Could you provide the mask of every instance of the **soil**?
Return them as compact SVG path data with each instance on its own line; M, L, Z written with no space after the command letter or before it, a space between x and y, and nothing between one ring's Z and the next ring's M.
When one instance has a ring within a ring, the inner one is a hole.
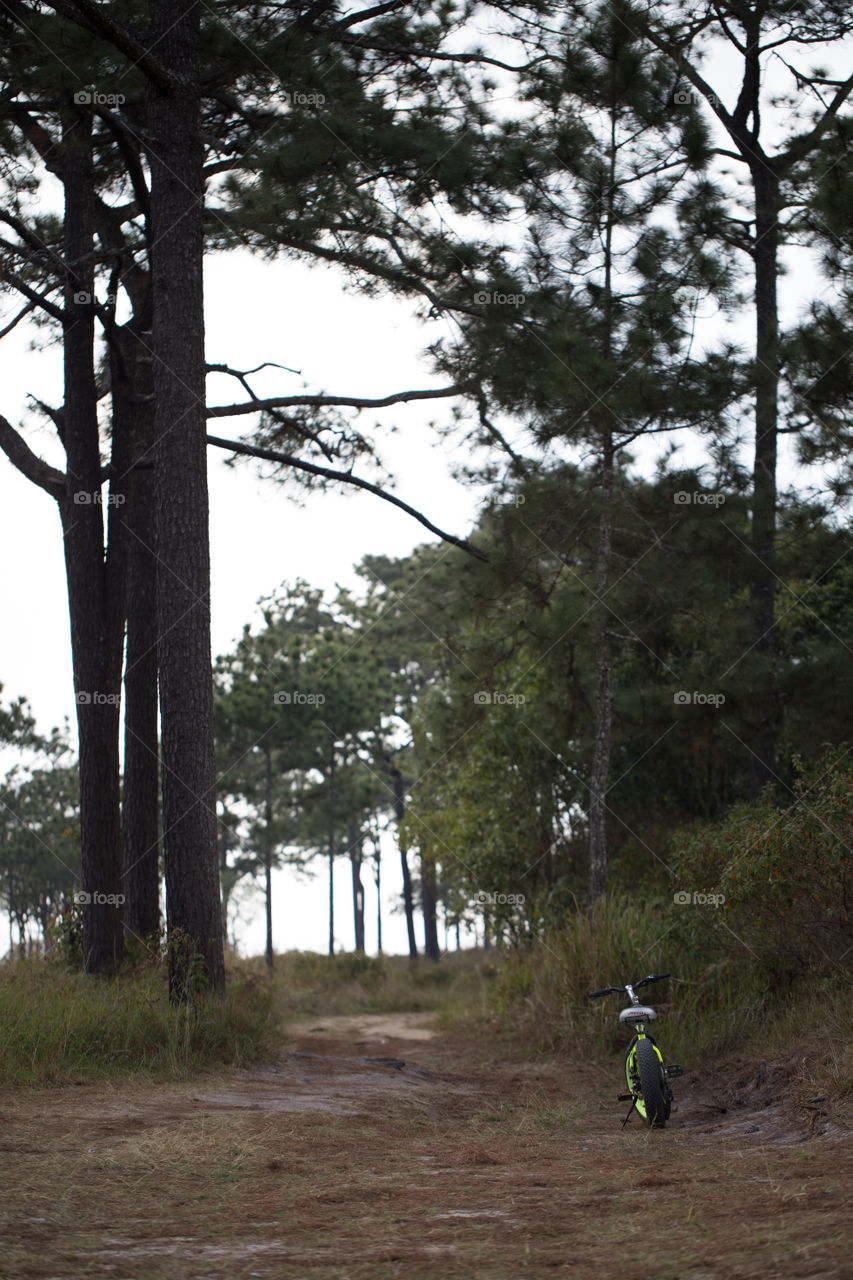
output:
M534 1280L563 1275L628 1280L763 1280L852 1277L853 1128L849 1117L820 1099L803 1097L797 1054L784 1061L730 1063L716 1074L688 1072L673 1085L677 1101L666 1130L650 1131L635 1116L622 1128L627 1104L617 1102L620 1060L598 1065L551 1058L513 1059L498 1042L479 1043L430 1027L428 1014L323 1019L293 1027L279 1060L264 1068L170 1084L83 1084L54 1089L0 1091L1 1278L111 1277L115 1280L334 1280Z

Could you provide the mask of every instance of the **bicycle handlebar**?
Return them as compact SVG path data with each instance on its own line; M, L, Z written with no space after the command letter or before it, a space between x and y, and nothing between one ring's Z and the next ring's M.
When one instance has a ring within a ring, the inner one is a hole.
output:
M627 984L636 989L654 982L662 980L671 976L669 972L655 975L649 975L645 978L632 984ZM623 992L627 990L627 985L619 987L609 987L589 994L588 998L593 999L609 994Z

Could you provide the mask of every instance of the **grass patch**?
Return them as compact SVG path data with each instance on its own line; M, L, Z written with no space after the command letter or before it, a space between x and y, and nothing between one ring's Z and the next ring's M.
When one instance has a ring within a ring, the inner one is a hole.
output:
M490 987L498 968L496 953L469 950L446 954L437 965L421 959L414 963L404 956L369 956L358 953L346 953L330 956L307 952L290 952L276 957L273 990L277 1009L285 1021L297 1021L306 1017L407 1012L435 1012L441 1021L465 1020L483 1015L490 1007ZM251 961L252 972L261 972L261 960Z
M241 1066L271 1053L276 1040L276 1018L269 987L241 963L231 963L225 999L201 998L179 1009L169 1005L166 974L160 965L139 967L110 980L88 976L36 958L0 966L0 1085L38 1085L127 1076L180 1078L205 1068L221 1065Z

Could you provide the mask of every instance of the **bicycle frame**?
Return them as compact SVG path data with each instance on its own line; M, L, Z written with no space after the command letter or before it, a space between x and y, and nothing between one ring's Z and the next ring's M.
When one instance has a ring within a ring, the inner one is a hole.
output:
M681 1067L666 1067L662 1053L645 1025L658 1017L652 1006L641 1004L635 989L666 978L669 974L650 975L638 982L591 993L589 998L594 999L607 994L626 992L632 1004L620 1012L619 1019L621 1024L633 1028L633 1035L626 1051L624 1067L628 1092L618 1094L618 1100L631 1100L631 1107L623 1123L623 1128L635 1109L649 1126L663 1127L669 1117L673 1096L669 1083L670 1079L682 1074Z

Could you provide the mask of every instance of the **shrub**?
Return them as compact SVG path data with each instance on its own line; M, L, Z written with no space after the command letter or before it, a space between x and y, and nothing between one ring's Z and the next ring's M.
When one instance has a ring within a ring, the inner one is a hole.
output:
M759 806L737 806L722 823L677 838L673 862L677 878L689 891L698 885L724 897L724 903L716 913L691 913L691 923L704 945L731 950L733 939L741 942L745 958L752 958L770 979L789 979L804 973L833 973L853 967L853 817L853 770L841 765L841 752L832 752L810 776L800 770L794 802L788 808L777 808L765 794Z

